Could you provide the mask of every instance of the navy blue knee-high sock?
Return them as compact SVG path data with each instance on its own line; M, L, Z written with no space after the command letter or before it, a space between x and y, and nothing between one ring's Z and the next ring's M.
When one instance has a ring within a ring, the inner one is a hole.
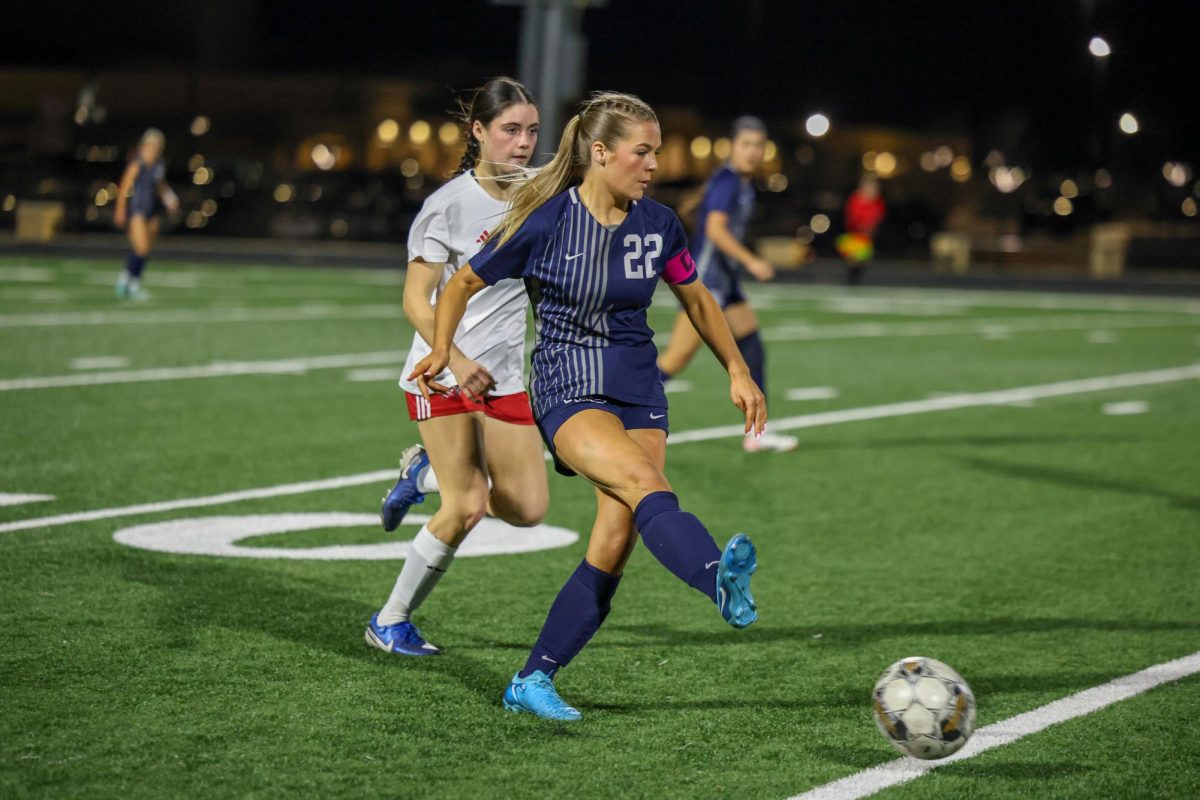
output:
M564 667L578 654L598 630L610 611L612 598L618 587L620 576L607 573L591 565L584 559L564 585L553 603L541 632L520 675L523 679L539 669L552 678L559 668Z
M766 394L765 375L765 349L757 330L735 341L748 366L753 378L762 392Z
M127 256L126 267L126 272L134 279L140 278L146 259L132 251Z
M650 552L674 575L716 602L716 570L721 557L721 551L705 527L694 515L681 510L676 495L670 492L661 491L649 494L640 502L634 514L635 524Z

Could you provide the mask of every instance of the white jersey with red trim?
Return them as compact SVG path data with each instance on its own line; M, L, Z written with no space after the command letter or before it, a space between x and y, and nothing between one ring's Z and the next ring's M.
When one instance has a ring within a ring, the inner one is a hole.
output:
M487 194L470 171L452 179L427 198L410 229L408 241L408 260L446 265L432 302L452 276L478 252L502 220L507 205ZM470 298L463 319L454 335L454 343L468 357L482 364L495 379L494 395L514 394L525 390L524 373L528 299L521 279L508 279L487 287ZM406 379L417 363L431 353L431 346L416 332L399 384L408 393L419 394L419 387ZM457 385L453 374L448 369L435 379L446 386Z

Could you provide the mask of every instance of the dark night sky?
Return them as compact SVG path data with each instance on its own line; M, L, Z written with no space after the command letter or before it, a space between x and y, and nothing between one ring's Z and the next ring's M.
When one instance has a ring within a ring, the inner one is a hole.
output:
M775 119L818 108L840 123L965 130L980 137L1024 138L1067 152L1081 152L1094 119L1113 128L1120 112L1131 108L1143 120L1144 140L1164 157L1194 159L1200 154L1200 47L1200 2L1193 0L751 0L671 2L663 0L611 0L606 7L587 11L583 27L589 39L588 82L591 87L634 91L659 104L691 104L722 118L750 111ZM234 0L82 3L53 0L7 8L0 63L25 66L306 72L417 77L468 86L485 74L515 71L519 10L474 0L417 3L379 0L315 4L288 0ZM1096 65L1085 44L1098 31L1113 44L1098 108Z

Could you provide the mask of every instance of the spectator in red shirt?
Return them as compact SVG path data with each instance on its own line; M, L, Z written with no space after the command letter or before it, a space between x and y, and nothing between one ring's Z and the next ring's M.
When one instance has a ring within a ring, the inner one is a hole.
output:
M878 180L872 176L865 176L856 191L851 194L846 204L844 214L846 233L838 238L837 247L848 267L847 282L855 285L861 282L865 263L874 256L873 241L876 229L886 215L886 206L880 194L880 186Z

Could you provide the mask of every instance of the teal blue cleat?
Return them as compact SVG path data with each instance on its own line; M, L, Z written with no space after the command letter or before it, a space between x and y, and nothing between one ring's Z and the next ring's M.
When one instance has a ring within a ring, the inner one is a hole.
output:
M530 713L542 718L560 721L579 721L583 715L576 709L568 704L559 696L551 678L541 671L536 671L526 678L520 678L518 673L504 692L503 705L506 710L516 713Z
M744 628L754 623L758 617L756 606L749 587L750 578L757 570L756 550L748 535L738 533L726 545L718 566L717 579L717 604L722 617L734 628Z

